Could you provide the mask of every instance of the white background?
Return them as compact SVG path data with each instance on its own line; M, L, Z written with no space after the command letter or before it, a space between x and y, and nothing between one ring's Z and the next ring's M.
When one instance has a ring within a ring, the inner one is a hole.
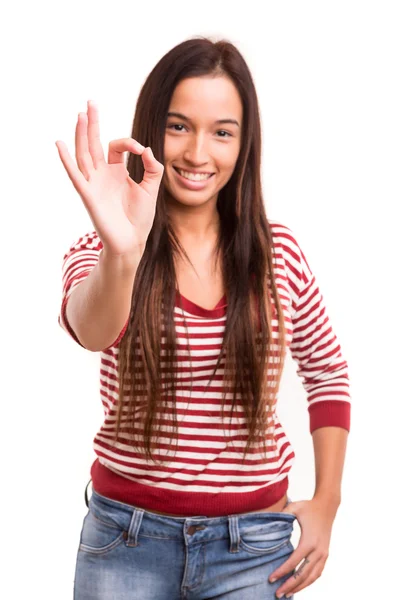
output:
M2 92L1 97L1 155L2 387L1 455L2 461L2 546L8 558L0 580L0 594L9 600L27 597L63 600L71 599L77 547L85 509L84 492L93 459L92 440L104 416L99 396L99 355L81 349L57 324L61 295L61 261L70 244L93 226L59 159L55 141L63 139L74 157L74 131L78 112L86 110L86 101L93 98L99 105L102 142L105 149L111 139L129 136L137 96L146 76L163 54L179 43L197 34L234 42L249 64L258 92L263 128L263 182L267 215L288 225L296 234L318 280L335 331L349 364L352 396L352 421L342 488L342 502L334 524L329 557L322 577L295 597L304 600L396 597L398 593L398 555L399 371L399 270L398 231L400 135L400 22L398 1L347 1L201 2L83 2L20 2L1 9ZM292 362L287 363L280 395L280 416L297 455L291 472L289 492L292 500L311 499L314 489L313 453L305 394ZM294 545L300 532L295 528Z

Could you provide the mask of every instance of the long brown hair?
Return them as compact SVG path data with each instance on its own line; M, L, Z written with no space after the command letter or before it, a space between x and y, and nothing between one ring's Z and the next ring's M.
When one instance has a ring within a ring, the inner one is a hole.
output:
M218 194L217 205L221 225L216 253L221 259L224 286L227 302L226 324L221 352L208 384L210 384L218 368L223 365L221 418L224 418L226 394L233 393L231 417L239 396L249 433L234 439L247 439L243 460L252 444L262 440L265 452L267 437L274 450L276 445L273 433L267 433L282 374L285 351L285 324L274 275L272 233L266 216L262 194L260 170L261 152L261 129L256 91L248 66L237 48L226 40L214 41L200 36L185 41L171 49L153 68L142 87L138 98L131 136L142 144L151 147L156 159L164 163L163 149L168 110L175 87L182 79L199 76L226 76L235 84L242 101L243 117L241 148L232 176ZM174 315L177 283L174 260L175 253L187 256L178 239L168 217L163 180L159 189L154 222L135 277L129 323L119 346L119 396L114 443L120 430L131 437L134 449L147 459L156 462L152 451L157 449L158 435L166 436L165 423L173 423L169 441L178 439L174 374L176 363L176 337ZM143 165L139 155L129 154L127 168L133 180L140 183L143 176ZM272 339L272 312L278 321L278 339Z

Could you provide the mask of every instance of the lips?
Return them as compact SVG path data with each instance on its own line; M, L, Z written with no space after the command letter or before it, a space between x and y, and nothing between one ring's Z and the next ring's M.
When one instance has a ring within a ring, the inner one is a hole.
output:
M209 184L215 175L213 172L210 176L200 180L195 180L189 179L180 174L178 170L174 166L175 174L176 181L179 186L184 188L188 190L199 191L205 189Z

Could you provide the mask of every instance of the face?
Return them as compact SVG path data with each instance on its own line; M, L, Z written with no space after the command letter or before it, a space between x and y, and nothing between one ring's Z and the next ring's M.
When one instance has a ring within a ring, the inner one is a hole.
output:
M188 206L197 205L216 200L219 192L229 180L234 170L240 150L242 119L242 103L237 89L227 77L221 76L215 77L204 76L185 79L176 86L169 106L164 145L164 181L167 192L178 202ZM169 113L180 113L178 116Z

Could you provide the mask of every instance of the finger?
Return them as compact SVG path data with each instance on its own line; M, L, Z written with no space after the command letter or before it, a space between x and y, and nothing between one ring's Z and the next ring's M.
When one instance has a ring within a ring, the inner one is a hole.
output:
M94 168L97 168L100 164L105 163L105 159L100 139L99 118L97 105L93 101L89 100L87 104L88 126L88 144L93 163Z
M309 576L315 565L318 561L314 552L307 556L299 567L295 571L292 576L288 578L280 588L275 592L278 598L285 594L285 595L292 594L294 589L298 586L303 584L303 583Z
M294 587L284 592L287 596L288 594L293 595L308 586L315 582L321 575L323 571L324 567L324 561L321 559L315 563L314 567L308 575L303 581L296 583L298 584Z
M124 153L128 151L139 155L143 153L146 148L138 142L132 138L124 138L111 141L109 145L108 158L108 163L111 164L124 163Z
M292 553L286 562L281 565L270 575L269 580L272 583L281 577L293 571L296 567L305 557L309 556L313 549L308 547L307 549L304 545L299 544L299 545Z
M56 144L59 154L61 160L67 173L77 192L83 197L85 193L87 185L87 181L81 172L77 167L74 161L70 155L68 151L67 147L65 143L61 141L57 141Z
M84 176L86 180L89 180L90 174L94 168L92 158L89 151L87 132L87 113L79 113L76 128L75 138L76 154L76 161L80 170Z
M147 147L142 155L142 160L145 168L143 179L140 185L147 192L154 197L156 197L158 193L158 189L163 175L164 170L164 166L158 161L155 158L150 147Z

